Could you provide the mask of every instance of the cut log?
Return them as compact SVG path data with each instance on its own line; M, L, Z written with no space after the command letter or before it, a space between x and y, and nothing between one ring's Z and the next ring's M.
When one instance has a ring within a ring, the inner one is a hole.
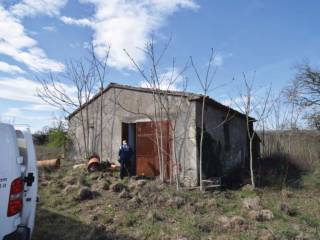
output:
M60 163L61 165L60 158L56 158L56 159L43 160L37 161L37 167L39 168L43 168L56 169L60 168Z

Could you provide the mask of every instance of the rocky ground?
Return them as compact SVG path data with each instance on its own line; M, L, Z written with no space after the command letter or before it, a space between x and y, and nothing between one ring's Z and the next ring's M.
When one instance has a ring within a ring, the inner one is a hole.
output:
M248 185L239 190L228 190L202 193L196 190L191 191L185 190L177 192L173 186L163 184L156 180L148 180L131 178L120 181L117 174L106 171L91 173L82 168L73 169L72 165L66 164L56 172L40 171L40 186L39 190L40 200L37 211L36 225L33 240L44 239L48 240L59 239L64 240L81 239L178 239L182 240L201 239L254 239L269 240L274 239L293 240L320 239L320 183L305 185L298 189L274 189L268 188L252 191Z

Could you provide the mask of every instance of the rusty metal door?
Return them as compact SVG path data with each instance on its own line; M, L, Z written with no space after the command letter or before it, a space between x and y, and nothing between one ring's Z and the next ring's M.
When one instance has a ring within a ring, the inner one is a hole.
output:
M166 177L169 178L170 174L170 161L171 151L170 146L169 121L162 121L157 123L149 122L138 122L136 125L136 175L142 175L152 177L158 176L160 172L159 163L159 150L163 157L166 173ZM158 148L157 140L157 136L156 132L158 128L158 144L162 140L162 149Z

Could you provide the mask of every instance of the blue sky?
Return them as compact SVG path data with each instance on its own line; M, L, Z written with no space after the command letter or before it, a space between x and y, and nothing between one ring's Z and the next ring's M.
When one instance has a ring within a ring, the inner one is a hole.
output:
M217 54L215 64L218 69L214 82L216 86L227 83L224 87L210 92L213 98L222 101L237 97L236 86L240 85L242 72L249 74L256 70L255 86L259 89L272 83L274 91L278 91L289 83L294 76L294 65L307 59L314 65L320 65L319 53L320 31L318 31L320 2L316 0L305 1L291 0L222 0L95 0L0 0L0 120L30 125L33 131L51 124L51 118L62 115L36 97L36 90L39 85L34 77L52 72L63 73L66 61L72 59L77 60L88 56L87 46L93 41L98 56L102 56L107 46L111 44L110 69L107 77L108 81L140 86L143 82L138 73L132 69L132 65L121 49L126 48L140 64L147 64L146 56L139 49L154 36L156 47L160 48L172 37L171 44L161 66L162 73L166 72L171 63L172 57L176 58L176 67L181 69L191 55L203 73L212 47ZM189 79L189 91L200 92L200 86L190 68L186 73ZM66 82L66 87L72 95L74 89ZM179 89L179 83L175 88Z

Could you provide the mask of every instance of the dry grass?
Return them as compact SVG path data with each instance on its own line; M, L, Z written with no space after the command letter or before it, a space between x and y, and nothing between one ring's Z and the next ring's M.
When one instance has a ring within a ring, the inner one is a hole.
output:
M313 170L315 163L316 165L320 158L320 131L300 131L272 131L264 133L265 134L260 133L259 135L262 141L263 146L261 150L262 154L262 157L267 157L276 154L288 155L292 163L298 166L303 170Z
M134 180L128 180L120 181L117 176L106 172L102 172L90 174L83 170L73 170L71 165L65 162L63 167L59 171L50 173L42 172L40 178L40 202L37 212L36 225L33 240L48 239L46 240L61 239L148 239L260 239L266 231L272 233L274 239L293 239L302 234L309 239L320 239L320 188L315 188L312 177L305 175L303 179L305 187L297 189L287 189L291 194L272 188L264 188L253 192L246 189L231 191L201 193L197 191L186 191L176 192L172 186L163 185L156 181L149 181L139 189L132 187L138 182ZM272 221L260 222L248 219L248 212L243 206L243 199L251 196L260 196L263 207L271 210L275 216ZM218 219L223 216L231 218L235 216L244 218L246 224L242 227L223 227ZM120 198L118 193L106 189L113 183L122 183L128 187L132 199ZM99 193L94 195L92 200L77 201L78 191L85 186ZM284 202L296 209L296 215L290 216L279 210L279 205Z
M270 131L272 132L259 133L260 139L262 140L261 149L261 158L257 161L256 170L256 174L258 178L258 183L263 186L277 186L281 188L288 186L295 187L299 187L303 183L302 179L304 175L309 175L316 176L320 168L320 132L316 131Z
M64 151L63 147L53 147L45 145L36 145L35 147L37 160L43 160L56 158L60 157L64 155Z

